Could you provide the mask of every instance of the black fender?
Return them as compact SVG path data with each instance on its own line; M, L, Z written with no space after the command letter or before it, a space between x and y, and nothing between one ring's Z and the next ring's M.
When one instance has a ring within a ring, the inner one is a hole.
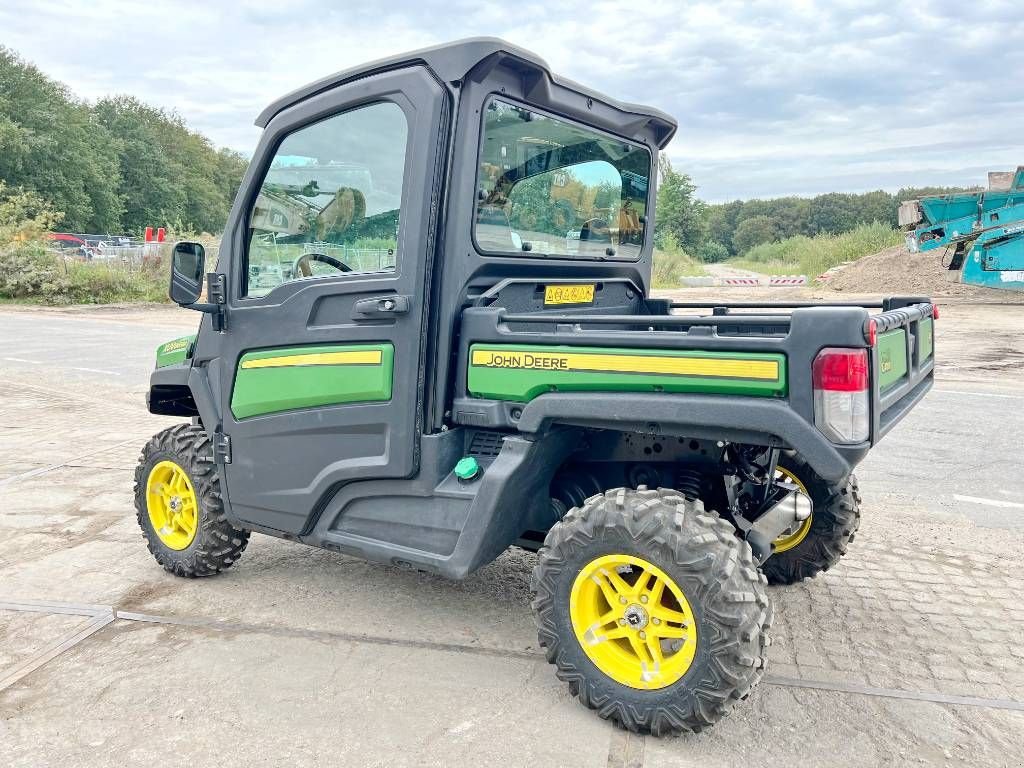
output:
M190 359L184 362L155 369L150 375L150 387L146 397L148 409L152 414L178 416L197 416L198 412L189 383L189 378L192 368Z
M695 394L585 393L544 393L522 407L516 426L522 433L540 433L557 424L648 434L662 434L782 447L794 450L826 481L841 485L868 452L870 442L849 446L837 446L797 413L785 400L731 397Z

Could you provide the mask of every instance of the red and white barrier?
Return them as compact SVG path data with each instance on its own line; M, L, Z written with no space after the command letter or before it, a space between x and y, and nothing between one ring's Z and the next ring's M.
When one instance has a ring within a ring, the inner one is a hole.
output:
M785 287L809 285L808 275L751 275L749 276L717 276L685 277L681 278L682 284L689 287Z
M808 281L807 275L776 275L771 277L768 284L773 287L792 286L806 285Z

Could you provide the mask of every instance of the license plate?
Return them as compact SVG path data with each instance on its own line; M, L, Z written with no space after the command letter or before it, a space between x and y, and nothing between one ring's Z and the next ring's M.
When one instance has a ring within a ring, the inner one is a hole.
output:
M545 287L544 305L581 304L589 304L594 302L595 284L581 284L579 285L549 285Z

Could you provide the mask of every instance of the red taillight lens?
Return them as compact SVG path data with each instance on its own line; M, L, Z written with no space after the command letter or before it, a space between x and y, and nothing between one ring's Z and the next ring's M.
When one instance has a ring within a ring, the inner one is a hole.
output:
M819 353L813 362L812 377L814 389L826 391L853 392L868 390L868 360L867 349L826 348Z
M939 308L938 306L933 304L932 307L932 316L934 320L940 319L939 318Z
M867 320L865 327L865 338L870 347L874 347L877 343L877 323L875 319L871 318Z

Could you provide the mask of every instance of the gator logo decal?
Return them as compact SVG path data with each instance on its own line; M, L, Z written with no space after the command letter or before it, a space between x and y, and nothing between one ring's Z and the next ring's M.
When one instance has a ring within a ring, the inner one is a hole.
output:
M160 354L166 354L175 352L186 348L192 343L192 337L185 337L180 339L174 340L163 345L160 349Z
M709 358L693 356L670 356L588 353L566 353L473 349L470 364L476 367L554 371L642 374L776 381L779 377L779 363L775 360L732 358Z
M169 341L157 347L156 352L156 367L159 368L171 365L176 365L182 363L190 356L191 350L197 335L189 335Z

